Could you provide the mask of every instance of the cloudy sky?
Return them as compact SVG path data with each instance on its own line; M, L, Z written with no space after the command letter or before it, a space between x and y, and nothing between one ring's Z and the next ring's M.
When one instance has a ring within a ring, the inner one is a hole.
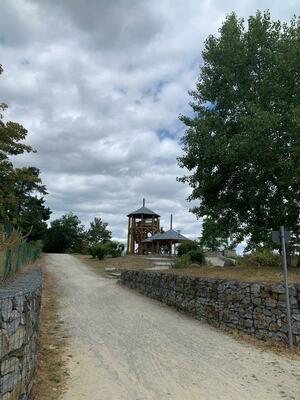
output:
M0 101L6 101L10 106L5 118L22 123L28 130L28 142L37 149L37 153L20 157L15 161L19 165L34 165L41 169L43 180L48 189L47 203L53 211L52 219L72 210L86 224L96 216L100 216L109 223L115 238L126 238L126 214L141 206L142 198L146 198L148 207L162 215L162 226L167 227L170 212L174 213L175 227L190 237L200 236L201 224L188 210L190 206L186 200L190 189L175 180L183 173L175 161L181 152L179 141L185 129L178 119L178 115L190 113L188 91L193 89L199 72L203 42L210 33L216 34L226 15L232 11L246 18L258 9L270 9L274 19L289 20L292 15L300 13L299 0L241 0L237 1L221 0L0 0L0 62L6 71L0 79Z

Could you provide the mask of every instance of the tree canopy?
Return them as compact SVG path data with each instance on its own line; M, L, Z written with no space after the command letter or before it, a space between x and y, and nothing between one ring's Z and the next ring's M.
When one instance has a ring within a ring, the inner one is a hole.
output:
M87 232L87 239L90 245L94 245L98 243L104 243L110 240L112 235L111 230L110 232L107 228L108 224L102 221L102 219L100 218L95 217L93 221L90 224L90 228Z
M228 233L226 230L222 230L222 228L220 224L209 218L206 218L203 222L203 233L200 239L200 245L204 250L213 251L224 249L229 247L228 239Z
M26 139L27 131L22 125L10 121L4 122L4 116L0 112L0 220L13 222L20 229L22 233L29 234L29 239L34 240L43 239L47 226L46 222L49 218L50 214L50 209L44 206L45 202L43 196L46 195L46 188L42 183L40 176L40 171L34 167L15 168L8 157L21 154L25 152L34 152L31 146L24 144L24 139ZM3 112L8 106L4 103L0 103L0 110ZM3 71L1 64L0 66L0 76Z
M46 252L51 252L64 253L67 251L75 252L81 250L82 242L85 238L84 231L84 227L81 223L80 219L72 213L67 213L60 218L52 221L49 229L48 229L44 248Z
M185 154L179 159L180 166L185 168L191 173L178 179L192 186L192 193L189 199L199 201L199 205L192 210L199 217L209 218L219 226L223 237L224 233L237 243L248 237L249 249L270 244L270 231L279 229L282 224L299 236L300 177L300 22L295 16L289 24L272 21L269 13L258 12L255 16L249 17L247 25L233 13L227 17L219 31L219 36L208 36L202 55L203 61L195 91L191 92L193 116L180 116L187 128L181 143Z

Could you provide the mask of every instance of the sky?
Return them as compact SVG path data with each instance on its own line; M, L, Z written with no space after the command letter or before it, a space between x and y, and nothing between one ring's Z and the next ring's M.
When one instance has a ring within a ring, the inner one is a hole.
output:
M236 1L217 0L0 0L0 62L5 70L0 79L0 100L10 105L4 119L22 123L28 130L27 143L33 146L38 152L16 157L14 163L18 166L32 165L38 167L48 191L46 202L53 212L52 219L72 210L86 226L96 215L108 223L115 239L126 239L127 214L142 206L142 199L146 197L146 206L162 216L162 226L168 229L170 213L174 215L173 227L192 239L200 236L202 223L188 210L193 204L186 201L190 191L189 187L176 181L176 177L184 175L186 171L179 168L177 159L182 153L180 141L185 129L178 116L191 114L188 91L194 89L202 62L201 55L204 42L209 34L216 35L227 14L233 11L245 19L257 11L269 9L273 18L289 21L293 14L300 14L300 2L296 0L242 0Z

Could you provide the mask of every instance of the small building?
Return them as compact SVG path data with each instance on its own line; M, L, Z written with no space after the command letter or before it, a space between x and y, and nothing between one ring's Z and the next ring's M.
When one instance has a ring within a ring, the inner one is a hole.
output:
M176 255L176 244L191 240L186 237L182 235L179 231L174 230L172 226L172 214L171 216L170 225L170 229L163 233L158 233L142 241L143 254L147 254L170 255Z

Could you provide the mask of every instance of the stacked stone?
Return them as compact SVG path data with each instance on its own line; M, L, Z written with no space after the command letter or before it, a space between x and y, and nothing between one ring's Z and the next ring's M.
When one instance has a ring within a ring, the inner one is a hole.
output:
M281 284L271 284L229 281L218 279L181 276L169 273L146 271L122 271L121 276L121 283L141 292L168 305L173 306L183 312L191 315L200 320L204 320L215 326L228 330L238 330L263 340L267 339L288 342L285 295L285 287ZM292 317L292 329L294 343L300 347L300 284L294 284L289 286L290 301Z
M12 283L0 289L0 398L3 400L24 400L28 399L31 390L36 364L37 351L36 346L39 322L39 315L41 300L42 280L41 271L38 268L18 278Z

